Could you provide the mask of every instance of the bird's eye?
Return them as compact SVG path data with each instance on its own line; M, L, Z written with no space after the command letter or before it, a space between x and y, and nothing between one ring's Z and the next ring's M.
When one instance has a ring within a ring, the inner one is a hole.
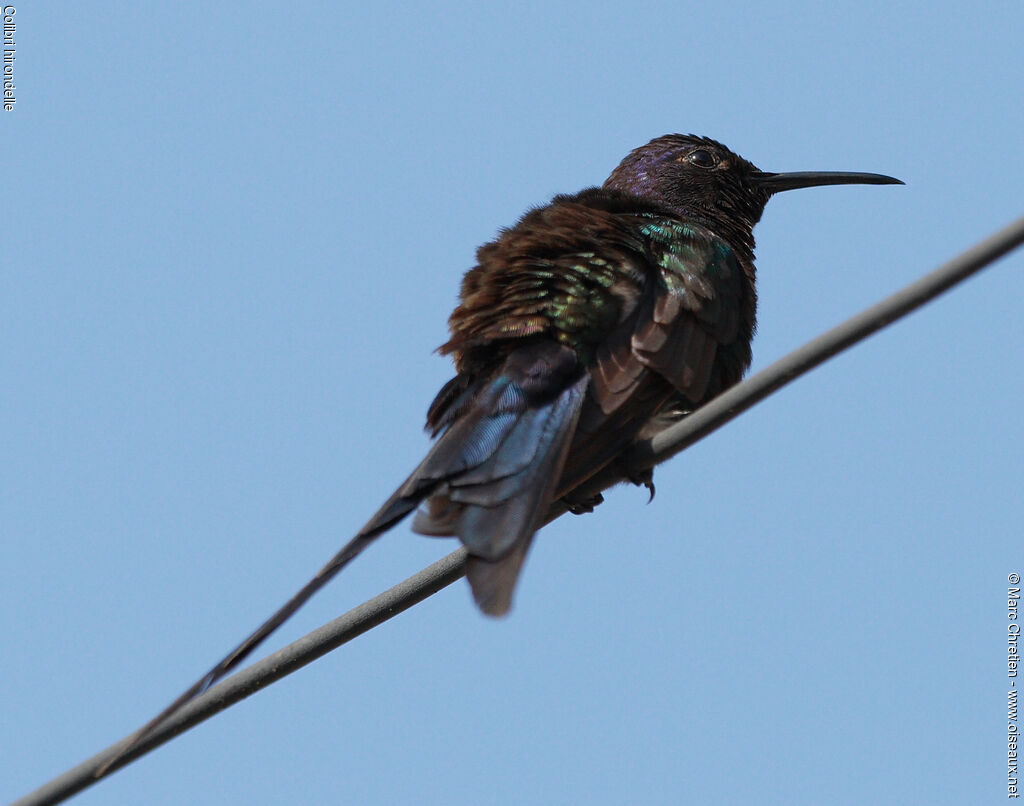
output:
M719 161L716 155L705 149L696 149L688 155L688 161L694 165L703 168L711 168L718 164Z

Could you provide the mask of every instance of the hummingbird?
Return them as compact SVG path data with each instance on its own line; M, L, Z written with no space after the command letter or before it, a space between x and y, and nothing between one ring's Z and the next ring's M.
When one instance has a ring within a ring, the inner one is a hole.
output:
M426 456L359 532L291 600L163 712L134 735L118 759L178 709L229 672L372 541L417 509L411 528L424 535L458 537L468 551L466 572L477 606L489 616L506 615L528 549L552 504L563 499L574 512L590 511L594 503L575 494L590 477L623 457L629 448L738 382L749 366L757 317L753 230L773 194L795 189L844 184L902 184L900 180L880 174L852 172L765 173L712 138L670 133L630 151L602 185L563 196L532 210L476 252L476 265L463 276L458 306L449 318L450 338L439 351L452 357L456 374L433 399L425 423L434 441ZM654 492L650 476L632 479Z

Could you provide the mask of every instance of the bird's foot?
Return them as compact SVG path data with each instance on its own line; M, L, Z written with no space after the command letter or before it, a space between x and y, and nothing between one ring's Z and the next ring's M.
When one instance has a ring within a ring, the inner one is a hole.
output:
M653 480L653 468L648 468L642 471L636 472L632 471L627 464L624 470L624 474L627 480L634 485L646 487L649 492L649 497L648 504L654 500L656 490Z
M576 499L572 498L571 494L563 497L563 501L567 506L569 512L575 515L580 515L592 513L596 507L604 501L603 495L600 492L595 495L581 499Z

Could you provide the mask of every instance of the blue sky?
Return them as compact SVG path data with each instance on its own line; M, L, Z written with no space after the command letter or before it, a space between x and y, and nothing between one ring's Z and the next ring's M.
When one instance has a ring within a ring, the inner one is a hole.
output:
M1012 4L893 3L661 4L521 3L510 9L480 4L96 4L17 4L17 108L2 113L0 489L0 800L22 795L143 723L290 595L365 521L425 452L424 411L451 368L434 352L475 247L552 195L600 183L628 150L668 131L713 135L765 170L864 170L898 175L907 186L802 190L773 199L757 231L760 302L756 370L1021 215L1021 11ZM560 519L535 541L511 617L498 623L478 615L463 581L79 795L80 804L365 803L466 804L577 803L984 803L1006 798L1006 576L1024 568L1021 527L1024 257L1019 253L771 398L657 471L658 497L618 488L592 516ZM273 638L281 646L449 552L454 544L413 536L405 524L386 536Z

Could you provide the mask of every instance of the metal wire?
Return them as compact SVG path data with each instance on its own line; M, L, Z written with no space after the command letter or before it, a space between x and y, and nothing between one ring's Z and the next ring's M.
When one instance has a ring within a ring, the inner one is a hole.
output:
M692 414L631 451L626 463L631 475L661 463L717 429L769 395L830 358L919 307L1024 243L1024 216L922 278L815 339L722 394ZM231 676L187 704L104 772L104 777L192 727L409 608L460 578L465 573L466 549L459 549L399 584L264 659ZM15 802L14 806L39 806L59 803L99 780L95 774L123 751L123 739ZM622 467L601 472L587 483L582 493L591 496L623 480ZM565 513L565 506L559 502L549 511L548 522Z

